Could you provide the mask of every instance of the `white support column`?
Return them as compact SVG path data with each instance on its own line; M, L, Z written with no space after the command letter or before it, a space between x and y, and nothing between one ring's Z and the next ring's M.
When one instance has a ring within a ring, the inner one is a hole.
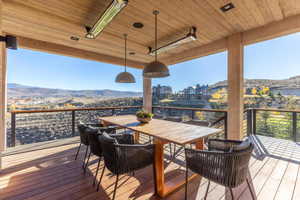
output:
M151 78L143 78L143 108L145 111L152 112L152 83Z
M6 100L7 92L7 83L6 64L6 49L5 44L4 42L0 42L0 171L2 168L2 152L5 150L6 146L6 125L5 121L7 108ZM3 35L2 28L2 0L0 0L0 35L4 36Z
M227 45L228 45L228 139L236 139L238 140L242 138L243 122L243 118L244 102L243 98L244 92L244 79L243 62L244 56L243 52L242 35L240 32L229 37Z

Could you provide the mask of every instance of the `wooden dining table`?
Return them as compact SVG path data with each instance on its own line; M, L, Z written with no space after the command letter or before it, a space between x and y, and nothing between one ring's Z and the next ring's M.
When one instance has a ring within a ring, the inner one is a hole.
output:
M148 123L140 123L137 119L135 115L122 115L118 116L100 117L101 122L105 124L111 124L134 131L135 135L135 140L138 142L140 134L145 134L153 137L155 146L155 169L156 183L155 185L157 194L161 197L164 197L181 187L185 182L185 178L177 179L165 180L164 165L164 145L168 143L174 143L179 145L184 146L188 144L195 144L197 149L203 149L204 138L222 132L222 129L219 129L201 126L187 124L183 123L175 122L159 119L153 119ZM194 174L188 177L189 181L198 175Z

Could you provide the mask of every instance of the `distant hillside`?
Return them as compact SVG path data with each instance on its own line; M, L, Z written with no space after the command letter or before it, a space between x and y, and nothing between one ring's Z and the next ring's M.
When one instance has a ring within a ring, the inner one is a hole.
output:
M125 97L139 97L143 94L139 92L125 91L107 90L109 89L101 90L73 90L57 89L47 88L35 87L17 84L13 83L9 83L8 86L8 96L11 97L30 97L34 96L39 97L118 97L116 98Z
M246 79L245 82L245 86L246 88L250 88L262 86L273 88L292 89L300 88L300 76L296 76L288 79L279 80L261 79ZM219 82L210 86L210 88L215 88L226 87L227 85L227 81L223 81Z

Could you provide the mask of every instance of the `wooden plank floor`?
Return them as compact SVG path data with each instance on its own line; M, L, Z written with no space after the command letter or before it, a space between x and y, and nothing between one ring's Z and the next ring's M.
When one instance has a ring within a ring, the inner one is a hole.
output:
M83 155L83 150L76 162L74 159L78 144L66 144L53 147L53 142L50 147L48 143L43 150L39 144L39 149L35 150L30 147L32 151L16 151L15 154L8 154L2 159L5 167L0 173L0 199L3 200L54 200L58 199L71 200L105 200L112 198L113 185L115 178L107 170L98 193L92 185L92 184L97 165L97 158L93 157L86 176L84 175L81 167ZM278 200L280 199L285 200L289 199L296 200L300 200L300 148L299 144L289 141L260 136L253 138L257 146L250 163L250 172L252 180L252 186L255 191L256 198L264 200L274 199ZM153 194L153 179L151 167L136 172L134 176L125 175L121 177L117 193L116 199L124 200L129 199L136 199L140 200L147 199L155 200L160 199ZM199 177L190 182L189 187L189 199L203 199L208 180L202 179ZM231 199L223 186L212 183L209 191L208 198L212 200L225 199ZM166 168L167 178L178 178L184 175L184 167L180 165L180 162L170 164L166 158ZM245 200L252 198L248 189L244 184L234 189L235 199ZM164 199L173 200L179 200L184 199L184 192L183 188Z

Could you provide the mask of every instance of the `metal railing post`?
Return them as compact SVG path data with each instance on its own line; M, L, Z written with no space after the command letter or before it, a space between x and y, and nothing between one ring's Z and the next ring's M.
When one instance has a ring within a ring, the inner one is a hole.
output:
M252 132L255 136L256 134L256 125L257 119L256 121L257 115L257 111L258 110L254 109L252 111Z
M298 113L294 112L292 114L292 132L294 141L297 142L297 114Z
M112 116L116 115L115 114L115 109L112 109Z
M248 135L253 134L253 109L249 109L247 112L247 136L250 136Z
M191 115L192 121L195 117L195 112L196 111L192 110L192 117Z
M74 138L75 134L75 110L72 110L72 135Z
M224 135L225 139L228 139L228 116L227 112L225 112L224 117L225 117L224 120Z
M16 143L16 113L13 113L12 111L11 116L11 147L15 147Z

